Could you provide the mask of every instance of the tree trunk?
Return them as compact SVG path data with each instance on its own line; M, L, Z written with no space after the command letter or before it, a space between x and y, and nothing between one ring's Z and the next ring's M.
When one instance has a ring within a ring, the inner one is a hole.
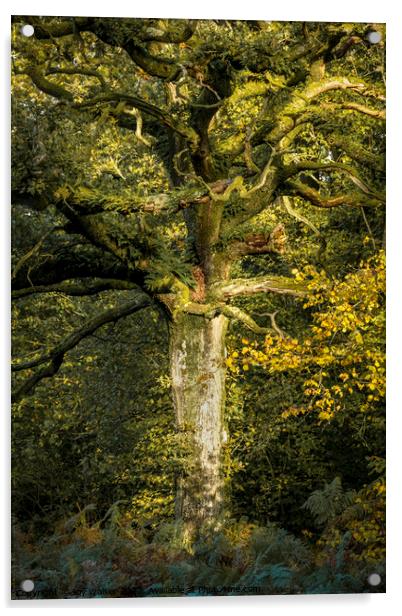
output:
M216 519L223 507L223 479L221 469L221 454L224 433L225 377L225 337L227 326L227 318L220 315L209 320L203 317L186 314L180 314L170 325L170 355L173 398L178 429L187 431L191 448L189 463L179 480L176 497L176 517L197 525L206 520Z

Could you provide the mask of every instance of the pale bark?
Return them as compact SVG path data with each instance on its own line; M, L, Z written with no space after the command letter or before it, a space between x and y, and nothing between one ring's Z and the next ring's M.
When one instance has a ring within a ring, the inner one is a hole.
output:
M233 279L221 285L216 285L214 291L217 297L226 300L238 296L244 296L270 292L277 294L291 295L297 297L303 297L307 291L306 285L295 281L294 279L281 276L273 276L266 277L244 278Z
M211 319L182 313L172 321L170 328L170 361L173 399L178 429L187 432L191 449L188 465L179 480L176 501L176 514L178 518L196 525L206 520L216 520L223 506L223 483L221 457L224 437L225 373L225 336L227 325L227 318L222 314Z

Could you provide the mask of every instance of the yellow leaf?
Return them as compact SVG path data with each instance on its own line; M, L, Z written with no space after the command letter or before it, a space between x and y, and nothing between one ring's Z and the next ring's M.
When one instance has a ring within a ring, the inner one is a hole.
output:
M59 188L54 192L54 197L57 199L62 199L64 200L69 196L70 192L69 188L67 186L63 186Z
M363 338L360 332L357 332L355 335L355 339L358 344L363 344Z

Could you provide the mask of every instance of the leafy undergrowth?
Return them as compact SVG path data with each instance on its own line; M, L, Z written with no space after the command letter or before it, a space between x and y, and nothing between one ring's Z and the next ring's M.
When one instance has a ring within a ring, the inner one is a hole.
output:
M165 523L156 529L136 528L121 515L110 516L107 526L101 528L99 523L91 526L86 523L85 516L81 514L61 523L53 535L36 542L16 525L13 534L13 555L12 582L14 598L30 599L41 598L90 598L125 597L272 594L298 594L384 592L384 568L377 555L374 560L356 552L352 530L339 527L334 534L334 522L327 526L319 538L306 537L302 540L273 524L262 527L251 523L245 517L239 521L228 519L221 522L218 530L201 529L196 534L181 522ZM20 590L22 581L27 579L34 581L34 589L30 594ZM368 576L373 573L381 575L381 583L374 587L368 584Z

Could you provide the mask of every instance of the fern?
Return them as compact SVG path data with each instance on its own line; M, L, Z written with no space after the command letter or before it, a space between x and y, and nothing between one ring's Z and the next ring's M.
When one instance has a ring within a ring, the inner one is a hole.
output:
M349 506L353 503L356 493L352 490L344 492L342 486L340 477L336 477L330 484L326 483L323 489L314 491L302 506L303 509L307 509L313 516L317 524L322 525L326 524L332 519L341 513Z
M366 579L373 569L362 566L356 567L349 558L351 533L347 531L333 547L319 548L315 555L304 543L283 529L273 524L261 528L246 522L223 521L219 532L204 531L199 533L196 542L183 523L171 522L161 525L152 537L137 539L119 522L118 500L109 509L101 521L89 527L85 518L88 509L82 510L78 519L75 515L66 522L71 531L63 535L57 534L25 549L24 536L15 533L19 545L14 546L19 561L13 565L13 578L15 587L28 576L35 581L36 597L45 598L54 596L68 598L88 597L214 595L237 595L252 592L256 594L327 593L370 592ZM328 493L344 496L338 480L326 487ZM94 529L98 534L94 543L91 533ZM376 569L383 578L384 572L380 565Z
M294 575L290 569L282 564L273 564L264 568L258 573L253 581L258 586L267 586L267 582L276 590L284 590L289 588Z
M251 537L251 547L254 558L259 562L268 563L276 563L280 562L291 563L296 563L302 565L307 563L309 559L309 555L308 550L302 541L293 536L283 529L279 528L273 525L262 528L257 528L253 533Z

